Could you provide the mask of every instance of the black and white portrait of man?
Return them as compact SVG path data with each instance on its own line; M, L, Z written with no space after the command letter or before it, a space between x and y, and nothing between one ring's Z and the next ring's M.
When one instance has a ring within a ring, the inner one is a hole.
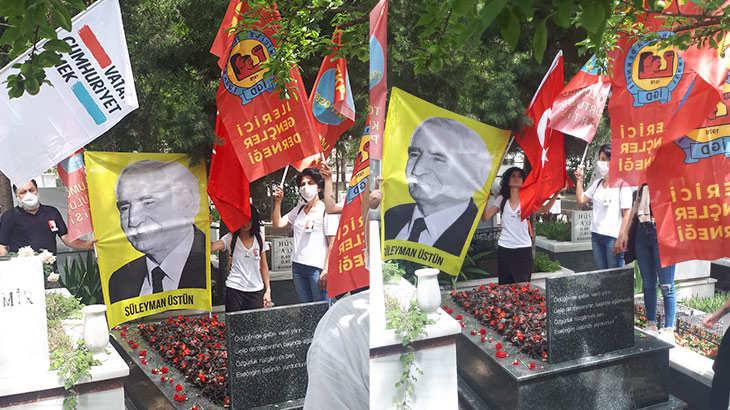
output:
M478 208L473 198L475 192L482 189L487 180L492 167L492 159L483 140L478 133L457 120L441 117L431 117L418 124L411 137L405 173L409 193L415 203L403 204L388 209L384 215L384 240L394 239L410 241L433 247L454 255L460 255L469 232L477 216Z
M130 298L182 288L206 288L206 236L193 222L200 209L200 198L198 180L186 167L175 161L141 160L126 166L117 178L115 191L122 230L133 247L144 255L124 265L111 275L109 283L110 303Z

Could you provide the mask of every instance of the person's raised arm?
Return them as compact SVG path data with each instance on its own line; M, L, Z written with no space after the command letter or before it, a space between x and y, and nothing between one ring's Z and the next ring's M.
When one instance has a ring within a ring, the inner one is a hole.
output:
M500 205L495 202L491 207L487 206L485 206L485 208L482 214L481 219L481 220L485 222L494 216L499 210L499 206ZM487 201L488 203L489 198L489 196Z
M71 248L77 249L88 250L94 249L93 244L97 242L99 238L92 238L86 241L78 239L71 241L68 238L68 234L61 236L60 238L65 245Z
M272 228L277 229L282 229L287 227L291 224L287 221L282 219L281 214L281 205L283 198L284 193L282 187L277 187L274 192L274 204L271 215L272 217Z
M225 245L222 239L221 239L214 242L211 242L210 247L210 252L216 252L221 251L225 249Z
M3 245L0 245L0 256L4 256L7 255L8 251L8 247Z
M584 168L581 164L575 171L576 183L576 202L580 207L590 201L589 197L585 195L583 186L584 180Z
M336 204L333 197L332 170L325 162L321 162L320 173L324 179L324 187L325 185L324 194L325 212L329 214L338 214L342 212L342 205Z

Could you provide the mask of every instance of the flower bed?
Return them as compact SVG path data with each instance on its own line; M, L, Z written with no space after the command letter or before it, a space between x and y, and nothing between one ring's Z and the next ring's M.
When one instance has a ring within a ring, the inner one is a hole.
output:
M489 284L488 286L482 285L472 290L452 292L452 299L466 311L473 315L480 324L495 330L507 341L513 344L530 357L537 359L542 359L547 355L545 298L538 289L526 284L499 285ZM456 320L463 320L457 315Z
M702 324L702 320L707 313L678 304L676 313L675 340L678 345L689 349L697 353L715 360L722 336L722 331L723 327L721 322L716 324L712 330L707 330ZM634 311L634 322L636 327L645 328L647 320L644 306L643 297L638 296L635 300ZM659 327L664 324L664 316L663 301L659 299L657 305L657 313L656 322Z
M225 323L218 321L217 314L211 317L195 318L178 316L158 324L139 325L139 331L142 336L159 354L168 364L177 368L185 377L186 381L200 389L203 395L216 404L223 406L229 405L226 337ZM164 382L175 383L169 375L167 367L160 367L147 370ZM134 350L138 347L137 343L126 336L127 326L119 326L115 328L119 334ZM173 399L180 402L188 399L181 385L177 384ZM138 351L142 365L147 365L146 350Z

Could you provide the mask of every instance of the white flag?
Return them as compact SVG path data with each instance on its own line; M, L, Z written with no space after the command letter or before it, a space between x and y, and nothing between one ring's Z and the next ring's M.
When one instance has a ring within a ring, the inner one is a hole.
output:
M42 85L38 94L34 96L25 93L21 98L9 99L5 86L0 86L0 169L15 185L23 184L47 170L108 130L130 112L138 107L132 72L127 49L118 0L101 0L73 18L71 33L58 28L58 38L68 43L72 47L72 52L60 54L62 61L59 65L46 69L47 78L54 86ZM11 65L25 61L30 56L28 51L0 71L0 84L16 71Z

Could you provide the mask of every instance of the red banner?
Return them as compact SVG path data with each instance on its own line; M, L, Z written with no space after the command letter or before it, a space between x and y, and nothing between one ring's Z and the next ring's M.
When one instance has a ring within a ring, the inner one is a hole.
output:
M337 233L329 256L327 293L330 298L369 285L369 272L366 267L365 252L365 235L362 207L364 201L369 201L369 198L364 198L370 172L369 161L369 149L370 143L369 127L366 126L360 145L360 150L356 159Z
M251 215L250 209L249 182L236 155L229 137L221 123L219 115L216 121L216 134L223 139L224 144L214 144L207 192L219 213L222 220L230 232L235 232L249 220Z
M550 127L556 130L583 140L590 144L594 136L602 116L611 86L609 78L598 73L598 67L594 66L595 56L593 56L581 69L556 98L552 106L552 111L550 115Z
M338 58L338 49L333 46L331 54L325 57L321 65L318 76L312 89L309 100L318 130L321 147L326 159L328 158L338 138L354 124L355 116L355 108L345 58ZM304 159L298 163L292 164L299 170L318 165L321 155L315 155ZM341 45L341 33L340 29L335 29L332 40L336 44Z
M524 152L532 168L524 182L520 191L520 201L523 220L528 217L556 192L563 188L568 180L565 164L564 136L561 132L552 129L549 118L553 101L563 88L563 65L562 52L559 52L535 94L527 110L527 115L532 121L532 125L522 129L516 140Z
M670 144L661 147L647 175L651 196L652 209L657 223L657 231L662 267L688 260L713 260L730 255L730 113L730 75L724 84L722 99L708 119L698 128Z
M387 88L387 22L388 0L380 0L370 13L370 75L369 79L370 97L369 118L371 142L370 151L373 159L381 159L382 157L384 123L386 116L385 112Z
M720 98L720 88L727 74L727 65L708 44L702 48L692 47L685 51L668 48L660 49L657 45L646 40L634 40L623 35L614 54L612 83L613 93L609 106L613 144L609 179L612 185L626 184L636 186L647 180L646 171L655 159L658 148L679 138L701 125L702 121L712 112ZM645 25L664 38L673 35L671 31L658 31L665 20L652 13L643 17ZM692 11L694 4L690 3L680 6L674 1L669 7L676 13Z
M68 191L68 239L72 241L92 232L93 230L89 205L89 197L84 164L83 159L83 149L80 149L70 157L60 162L57 167L58 173L60 178L66 186Z
M242 30L230 36L226 30L238 23L239 14L235 10L245 13L250 10L247 4L232 0L210 52L219 56L219 65L222 69L221 81L217 93L217 107L236 154L249 180L253 181L269 173L321 151L314 118L310 109L299 71L292 67L290 74L294 82L288 99L283 99L282 92L274 92L276 83L273 78L268 78L265 63L275 52L276 45L273 39L276 27L264 27L265 23L281 19L275 5L265 6L258 10L259 22L248 30Z

